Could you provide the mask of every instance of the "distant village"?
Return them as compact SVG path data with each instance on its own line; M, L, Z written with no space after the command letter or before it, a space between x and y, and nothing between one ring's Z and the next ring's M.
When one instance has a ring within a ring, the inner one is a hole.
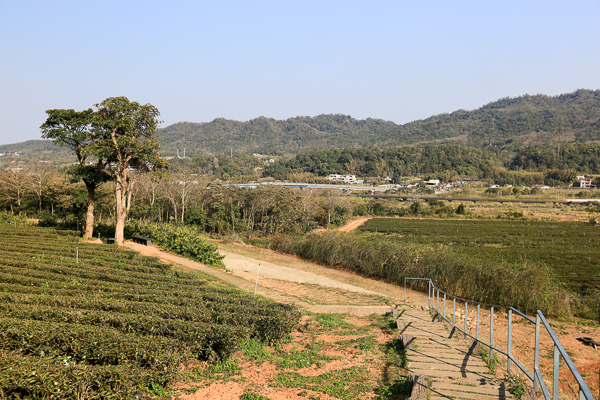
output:
M403 189L401 188L416 189L422 187L438 191L449 191L467 185L474 187L485 185L482 181L468 179L460 180L453 182L444 183L437 179L421 180L415 180L409 183L400 183L396 184L392 183L393 179L389 177L385 177L382 181L389 182L379 186L386 187L390 189ZM359 179L354 175L329 174L328 180L332 182L339 182L344 184L357 185L362 185L366 181L363 179ZM592 182L592 178L581 175L576 177L576 181L568 188L573 189L593 189L597 187ZM492 184L489 188L512 188L514 185L508 184L503 186ZM544 185L534 185L541 190L550 189L550 186Z

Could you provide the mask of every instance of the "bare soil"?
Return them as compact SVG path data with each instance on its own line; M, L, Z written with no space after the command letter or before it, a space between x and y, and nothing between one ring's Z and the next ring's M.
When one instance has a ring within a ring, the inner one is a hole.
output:
M367 221L373 217L361 217L356 219L352 219L345 224L345 225L341 227L328 229L324 228L319 228L312 231L314 233L318 233L327 231L349 232L356 229Z
M348 331L341 328L325 329L311 316L304 316L301 322L302 329L292 333L292 340L278 349L266 348L272 359L260 362L249 359L240 352L233 355L232 360L239 366L239 370L231 374L205 374L203 379L196 380L193 373L188 374L188 378L176 388L177 395L171 398L186 400L213 399L239 399L244 393L249 391L273 400L302 399L317 398L323 400L332 400L338 398L319 391L311 390L310 386L287 388L277 383L277 377L283 373L297 373L305 377L318 377L325 374L350 368L364 367L361 377L367 389L349 395L357 399L368 399L379 398L373 390L385 382L390 366L385 362L384 347L394 336L392 331L375 326L369 317L347 317L346 321L362 329L358 334L348 335ZM292 351L305 351L316 347L318 355L335 358L302 368L282 368L274 362L278 355L288 354ZM362 350L348 343L351 339L372 336L377 343L374 347ZM207 371L211 366L205 362L187 369L191 373L196 369ZM400 372L400 368L391 368L395 373ZM188 394L180 394L187 390Z
M350 221L345 225L337 229L338 231L343 232L348 232L352 231L356 229L362 225L370 219L372 218L370 217L363 217L355 220Z
M259 280L260 285L279 292L296 297L301 300L310 304L327 305L325 304L336 305L376 306L388 305L389 301L387 297L358 293L335 288L303 283L298 283L274 279L264 278Z

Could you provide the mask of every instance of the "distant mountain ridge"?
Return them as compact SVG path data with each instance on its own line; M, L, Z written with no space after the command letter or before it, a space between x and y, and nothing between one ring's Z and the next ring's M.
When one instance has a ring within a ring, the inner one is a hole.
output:
M313 149L328 149L332 148L400 146L424 143L458 143L480 148L488 146L502 146L520 143L524 145L549 146L566 143L600 141L600 90L581 90L552 97L544 95L528 95L497 100L472 111L459 110L400 125L390 121L370 118L363 120L358 120L346 115L332 114L313 117L296 117L283 120L261 117L244 122L220 118L204 123L180 122L158 130L162 146L161 156L173 156L186 150L186 155L236 153L294 154ZM25 154L48 150L49 141L36 140L16 144L0 146L0 153L19 151Z
M555 145L561 143L600 141L600 90L581 90L553 97L544 95L526 95L515 98L504 98L471 111L458 110L449 114L441 114L402 125L379 119L358 120L346 115L321 115L314 117L298 117L281 120L261 117L245 122L236 121L219 118L207 123L180 122L160 130L161 139L164 143L162 153L173 155L178 148L181 152L185 146L187 154L201 154L228 153L232 147L234 152L271 154L296 153L312 149L342 148L357 146L398 146L434 142L462 143L472 147L501 146L513 143L521 143L525 145Z

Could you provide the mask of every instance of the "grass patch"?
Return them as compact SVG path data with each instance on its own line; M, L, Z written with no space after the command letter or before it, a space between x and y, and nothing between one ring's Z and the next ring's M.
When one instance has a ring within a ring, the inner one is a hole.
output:
M490 353L486 350L485 349L481 351L480 356L487 365L493 375L496 375L496 366L501 363L496 354L495 354L491 357L490 358Z
M387 357L387 362L390 364L399 366L401 368L407 368L409 360L408 361L406 351L404 348L400 339L393 339L384 346Z
M358 338L349 340L339 341L335 342L336 345L345 346L351 346L358 349L365 351L372 351L377 348L378 344L377 340L372 336L365 336Z
M257 394L253 392L245 392L240 398L240 400L270 400L268 397Z
M506 378L506 382L511 385L507 391L512 394L518 400L520 400L523 396L526 393L527 389L525 384L521 378L513 375Z
M326 314L322 313L320 314L316 314L314 319L323 327L333 329L333 328L352 329L356 328L355 326L344 320L350 315L346 314Z
M395 400L398 395L407 396L411 394L413 384L412 379L410 375L401 375L396 381L389 385L382 386L375 391L380 396L381 400Z
M215 381L220 380L224 381L237 380L234 377L240 374L240 369L235 360L230 358L231 359L221 360L211 364L206 364L202 367L193 368L192 372L188 374L188 377L194 381L198 380L207 381L209 384ZM238 380L243 380L244 378Z
M306 389L326 394L344 400L354 400L358 398L363 394L373 390L369 384L368 372L366 368L361 366L332 371L318 376L310 377L303 376L294 372L285 372L278 375L275 379L275 385L282 386L288 388L293 388Z
M260 363L270 359L271 355L266 349L266 344L257 338L252 338L254 339L244 341L238 346L238 350L244 355L246 359L254 360Z
M372 325L384 331L393 331L397 330L396 322L393 318L392 313L388 313L384 315L374 314L366 317L372 321Z

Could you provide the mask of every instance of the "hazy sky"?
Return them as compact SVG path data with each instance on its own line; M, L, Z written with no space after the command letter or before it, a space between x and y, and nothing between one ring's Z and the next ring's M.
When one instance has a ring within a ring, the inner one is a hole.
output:
M0 145L39 138L39 126L44 122L46 109L61 108L86 109L110 96L126 96L131 100L153 104L160 110L163 127L179 121L207 122L219 117L244 121L260 116L283 119L300 115L343 113L358 118L380 118L402 123L461 108L473 109L502 97L538 93L556 95L581 88L600 89L600 1L421 1L175 1L18 1L0 0Z

